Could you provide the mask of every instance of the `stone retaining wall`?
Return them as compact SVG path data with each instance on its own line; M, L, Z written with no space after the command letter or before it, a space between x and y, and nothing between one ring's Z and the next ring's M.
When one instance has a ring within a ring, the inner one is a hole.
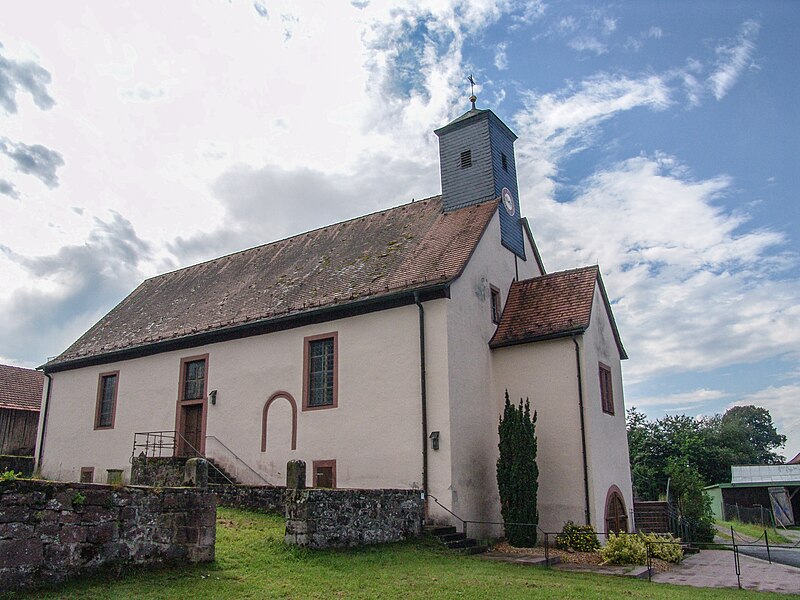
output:
M187 459L183 457L147 457L133 457L131 465L131 485L162 487L179 487L183 485L185 467Z
M190 488L156 490L130 487L118 488L105 485L20 480L0 485L0 590L55 583L105 567L120 568L125 565L154 565L214 561L216 497L206 490Z
M286 487L281 487L234 485L229 485L210 485L209 490L216 495L219 506L235 508L259 512L284 515L285 511L285 501Z
M424 511L424 504L419 491L411 490L302 489L291 489L286 491L286 543L314 548L347 547L395 542L421 536Z

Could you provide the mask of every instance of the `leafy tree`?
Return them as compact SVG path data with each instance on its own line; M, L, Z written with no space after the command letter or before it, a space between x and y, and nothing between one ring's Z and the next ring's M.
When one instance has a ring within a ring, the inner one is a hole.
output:
M704 483L698 470L677 458L669 458L666 471L671 480L671 489L676 499L680 514L688 520L691 525L693 535L690 541L703 542L713 542L714 534L714 518L711 506L711 499L704 491Z
M730 481L730 466L738 464L773 464L782 462L782 457L773 451L785 443L786 437L777 432L767 409L751 406L733 407L722 415L696 419L685 415L667 416L657 420L648 420L644 414L632 408L627 413L628 437L633 483L637 496L644 500L655 500L666 491L668 461L673 458L696 469L703 483L708 484Z
M503 518L506 523L524 523L533 525L505 525L506 540L512 545L519 547L529 547L535 545L537 538L538 511L537 513L538 469L536 462L537 442L535 433L536 413L531 417L529 401L525 400L524 407L521 399L518 407L512 405L506 390L504 411L499 424L499 457L497 463L497 480Z
M737 406L730 409L720 418L720 435L726 438L728 447L741 458L740 464L780 464L784 462L783 457L772 451L783 446L786 441L786 436L777 433L770 414L766 409L751 405L746 406Z

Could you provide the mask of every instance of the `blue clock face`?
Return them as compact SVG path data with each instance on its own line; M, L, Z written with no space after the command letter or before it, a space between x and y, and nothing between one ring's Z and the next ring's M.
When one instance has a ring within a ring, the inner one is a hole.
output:
M502 199L503 204L505 208L509 215L513 216L515 213L515 206L513 196L508 188L503 188L501 193Z

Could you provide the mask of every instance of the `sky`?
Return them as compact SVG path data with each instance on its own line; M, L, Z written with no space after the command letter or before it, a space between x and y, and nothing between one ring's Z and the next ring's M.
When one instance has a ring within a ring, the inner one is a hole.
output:
M226 0L95 2L5 2L0 5L0 284L0 362L35 368L68 346L148 276L441 192L435 130L469 109L469 73L475 77L478 108L490 108L514 130L521 203L549 272L599 263L629 358L624 364L625 401L655 419L666 414L711 415L743 403L766 407L788 441L782 454L790 458L800 451L800 247L799 170L800 3L788 1L640 1L631 2L414 0L405 2Z

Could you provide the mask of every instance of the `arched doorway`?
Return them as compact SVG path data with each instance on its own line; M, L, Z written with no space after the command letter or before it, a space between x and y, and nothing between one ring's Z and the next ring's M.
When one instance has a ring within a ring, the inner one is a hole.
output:
M608 492L605 507L605 524L607 532L628 532L628 515L623 496L620 489L616 486L612 485Z

